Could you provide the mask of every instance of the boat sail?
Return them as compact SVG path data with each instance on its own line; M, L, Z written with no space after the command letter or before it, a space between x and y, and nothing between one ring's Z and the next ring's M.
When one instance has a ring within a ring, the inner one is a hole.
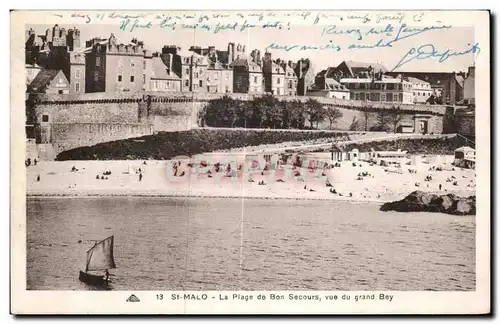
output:
M87 256L85 272L80 271L79 279L84 282L91 284L104 285L108 283L108 278L101 275L94 275L87 272L90 271L101 271L116 268L113 252L114 236L111 236L99 242L98 242L91 248L87 252Z

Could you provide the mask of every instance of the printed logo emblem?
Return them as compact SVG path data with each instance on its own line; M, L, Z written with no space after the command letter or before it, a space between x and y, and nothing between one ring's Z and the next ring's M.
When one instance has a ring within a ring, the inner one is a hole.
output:
M141 300L138 297L133 294L125 301L130 302L138 302Z

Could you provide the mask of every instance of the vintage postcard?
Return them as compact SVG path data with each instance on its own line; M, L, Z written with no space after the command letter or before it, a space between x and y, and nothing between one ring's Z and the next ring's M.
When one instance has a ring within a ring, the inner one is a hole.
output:
M11 11L11 312L15 314L486 314L490 312L490 20L489 11L398 11L230 10L216 11Z

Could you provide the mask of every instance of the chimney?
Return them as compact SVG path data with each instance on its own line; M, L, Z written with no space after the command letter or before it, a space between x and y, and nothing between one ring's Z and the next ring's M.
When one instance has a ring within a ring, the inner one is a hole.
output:
M201 55L202 50L200 46L191 46L189 50L198 54Z
M234 43L229 43L228 46L228 64L231 64L234 60Z
M272 58L272 56L270 52L265 52L264 57L264 59L265 61L273 59Z

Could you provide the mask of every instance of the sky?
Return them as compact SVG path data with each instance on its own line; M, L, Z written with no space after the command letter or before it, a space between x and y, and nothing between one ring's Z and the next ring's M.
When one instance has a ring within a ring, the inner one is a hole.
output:
M347 49L350 44L375 44L381 36L364 34L373 26L354 25L341 28L337 26L329 29L330 33L324 31L325 26L299 25L281 29L248 29L242 32L238 31L224 31L217 34L203 30L179 29L174 31L154 25L148 29L136 29L132 32L122 31L118 23L113 25L107 24L85 24L73 25L61 24L60 27L71 28L75 26L80 29L82 46L84 46L86 40L96 37L109 37L112 32L116 35L118 42L128 43L134 37L144 42L145 48L159 52L164 45L176 45L186 50L192 45L204 47L213 46L220 50L226 50L228 42L239 43L246 46L248 55L252 49L259 49L262 56L268 46L274 43L280 46L290 48L295 45L300 45L290 50L276 49L270 50L273 59L278 58L295 61L301 58L309 58L313 63L315 73L328 67L335 67L343 61L348 60L371 63L382 63L387 69L392 70L411 49L417 50L423 44L426 51L433 46L436 53L451 52L464 52L471 48L474 43L474 29L465 27L454 27L437 30L432 30L394 42L390 48L383 47L366 49ZM468 53L462 55L451 56L443 62L439 62L438 58L416 59L410 60L394 71L432 72L451 72L467 71L468 67L473 65L476 54ZM341 51L327 50L300 50L301 45L326 45L341 47ZM26 25L32 28L39 34L43 34L48 27L52 29L53 25ZM360 28L363 39L359 40L359 34L351 30ZM384 40L391 40L395 36L385 36ZM343 35L337 33L350 30L352 31ZM396 23L392 27L399 29L400 24Z

